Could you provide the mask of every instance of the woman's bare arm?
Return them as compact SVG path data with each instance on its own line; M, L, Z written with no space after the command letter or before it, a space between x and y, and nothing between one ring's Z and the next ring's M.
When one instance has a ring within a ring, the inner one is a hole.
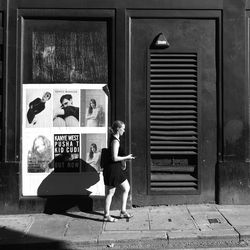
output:
M130 154L126 156L118 156L119 147L120 145L119 141L115 140L113 142L112 140L111 147L111 152L112 160L115 162L119 161L130 160L135 159L132 154Z

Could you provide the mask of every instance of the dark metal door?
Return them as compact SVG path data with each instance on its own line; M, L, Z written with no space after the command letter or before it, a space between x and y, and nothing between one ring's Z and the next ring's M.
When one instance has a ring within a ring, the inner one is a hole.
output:
M159 12L158 15L169 14L168 17L160 18L153 12L149 13L149 17L141 16L139 11L131 13L130 24L131 37L130 42L130 57L131 79L130 84L131 106L131 143L132 151L137 157L132 166L132 201L134 205L143 205L211 202L215 201L215 169L217 158L217 101L218 89L217 40L217 18L199 18L194 16L194 12L185 12L184 17L174 12ZM159 33L163 33L170 45L167 49L154 47L155 39Z

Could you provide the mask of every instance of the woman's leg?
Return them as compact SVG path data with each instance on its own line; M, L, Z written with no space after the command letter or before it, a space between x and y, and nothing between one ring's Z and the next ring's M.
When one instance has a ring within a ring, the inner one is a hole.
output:
M79 125L79 121L73 116L69 116L65 118L65 121L66 127L78 127Z
M114 194L116 189L115 187L105 186L105 195L106 193L105 202L104 215L106 216L110 214L110 208L112 200Z
M56 127L65 127L66 125L65 120L64 119L60 117L56 117L53 121L53 126Z
M120 184L122 185L120 185L123 191L122 196L122 198L121 211L124 212L126 211L126 208L128 196L130 190L130 186L128 180L126 180L122 183Z

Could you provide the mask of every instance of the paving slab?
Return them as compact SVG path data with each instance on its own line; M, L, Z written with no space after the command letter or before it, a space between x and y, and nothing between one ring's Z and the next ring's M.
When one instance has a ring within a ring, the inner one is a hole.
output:
M65 232L67 229L69 218L61 215L52 215L40 214L42 215L37 215L36 214L34 223L32 224L27 233L31 236L36 237L44 238L48 240L61 240L64 236Z
M203 205L191 206L187 205L187 208L190 214L194 220L200 231L210 231L225 230L234 231L234 229L214 206L210 205Z
M127 211L130 212L135 216L128 220L126 219L118 219L118 221L114 223L112 223L106 222L104 226L104 231L144 231L149 230L149 213L148 209L143 209L137 208L139 209L134 209L131 211ZM118 218L119 216L119 211L113 211L112 214L113 216Z
M193 213L198 212L202 210L202 211L211 212L217 211L217 209L215 205L213 204L189 204L185 206L187 207L187 209L191 212Z
M197 229L195 224L188 211L185 206L167 206L165 207L153 208L151 209L149 214L150 218L150 224L151 230L157 230L176 231L191 230L195 230Z
M248 205L240 205L236 206L230 205L226 205L228 206L217 206L217 208L220 212L225 218L239 234L240 240L250 242L250 206Z
M92 243L97 242L97 240L103 228L103 220L102 216L95 215L83 213L75 213L70 215L68 214L71 218L68 222L67 226L67 230L65 232L64 236L64 240L78 242L83 241L86 243Z
M4 229L3 228L12 230L26 233L26 232L32 224L34 221L33 216L27 215L3 215L5 216L0 216L0 229Z
M21 242L25 241L26 235L29 230L31 226L34 222L34 218L32 216L28 215L3 215L5 216L0 216L0 245L8 244L12 244L16 242Z
M235 230L239 233L240 241L245 241L249 243L250 246L250 226L237 226L236 225Z
M249 226L250 224L250 205L234 206L227 205L229 206L217 206L218 211L223 215L232 226Z

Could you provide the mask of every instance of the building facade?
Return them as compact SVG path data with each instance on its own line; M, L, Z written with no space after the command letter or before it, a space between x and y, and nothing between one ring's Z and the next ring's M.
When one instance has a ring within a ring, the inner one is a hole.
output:
M1 50L1 154L0 177L0 207L2 213L43 211L47 204L68 203L70 208L83 203L90 194L93 210L103 205L104 189L101 171L94 167L96 172L84 170L89 155L88 150L90 143L96 140L99 149L106 146L108 127L115 118L126 122L126 131L122 143L126 152L135 154L136 159L128 164L127 171L131 185L129 206L164 205L195 203L250 204L249 66L249 34L250 0L188 0L142 0L132 1L94 0L50 1L28 0L0 0ZM78 111L77 125L65 117L63 128L54 123L56 105L65 105L60 97L70 94ZM86 121L91 97L99 102L99 123L89 129ZM44 156L34 156L35 140L40 136L51 151ZM56 169L56 164L61 167L66 161L58 154L71 149L75 159L80 160L81 165L68 161L68 165L61 170ZM43 95L48 92L50 96L45 101ZM113 206L119 205L116 197Z

